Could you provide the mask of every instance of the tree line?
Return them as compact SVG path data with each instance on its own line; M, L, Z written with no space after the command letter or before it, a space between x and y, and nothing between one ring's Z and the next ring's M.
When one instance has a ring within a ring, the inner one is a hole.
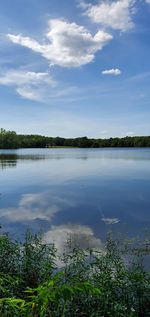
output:
M150 136L132 136L134 137L127 136L122 138L114 137L116 138L103 139L99 138L97 139L85 137L72 138L52 137L37 135L32 135L34 134L28 135L18 134L14 131L7 131L4 129L0 129L0 149L6 149L29 148L34 148L57 147L67 147L88 148L121 147L125 148L126 147L150 147Z

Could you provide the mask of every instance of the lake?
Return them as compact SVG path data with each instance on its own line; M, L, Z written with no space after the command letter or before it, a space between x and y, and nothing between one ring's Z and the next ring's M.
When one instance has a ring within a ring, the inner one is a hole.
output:
M107 233L110 229L117 233L118 232L129 237L142 236L146 230L150 230L150 149L80 149L30 149L8 150L0 150L0 223L2 226L2 230L9 232L15 239L23 239L26 228L31 228L33 232L42 232L47 242L55 241L58 249L62 249L67 237L73 237L81 246L94 246L98 247L102 245Z

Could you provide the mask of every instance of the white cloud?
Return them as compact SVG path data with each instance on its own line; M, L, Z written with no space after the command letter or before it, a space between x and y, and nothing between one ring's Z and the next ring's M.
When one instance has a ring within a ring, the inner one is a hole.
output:
M33 39L19 35L8 34L7 36L11 42L24 46L31 49L35 52L39 53L45 58L49 61L50 65L55 64L64 67L78 67L85 64L90 63L94 58L96 52L100 50L112 39L112 35L100 30L93 36L86 28L75 23L70 23L64 20L56 19L51 19L48 24L49 28L46 35L47 43L43 44L39 43Z
M146 2L146 3L150 4L150 0L145 0Z
M80 89L75 86L65 86L67 85L54 81L49 72L45 72L41 73L37 72L31 72L24 70L20 69L18 70L14 70L4 71L4 70L0 72L0 85L11 86L16 90L17 94L23 98L27 99L46 103L48 102L52 99L63 100L67 101L70 97L75 96L77 99L80 92Z
M92 22L99 23L105 27L110 27L113 29L121 30L122 31L126 31L132 28L133 28L134 24L132 20L132 16L135 11L134 6L135 0L123 0L113 1L107 0L109 1L101 1L96 5L91 4L87 4L83 2L81 2L80 7L82 7L85 11L84 15L86 15L90 18Z
M0 84L3 85L10 85L19 86L32 84L33 85L38 85L41 83L50 84L54 84L54 82L51 77L49 73L45 72L46 73L39 73L26 71L18 70L9 70L9 71L1 73L0 76Z
M16 91L22 98L31 100L36 101L41 101L42 103L43 99L41 95L40 90L39 92L36 88L36 90L30 87L20 87L16 89Z
M27 194L25 195L24 195L19 203L19 206L15 208L1 209L1 217L3 217L10 221L15 222L31 221L37 219L51 220L54 214L58 212L59 210L58 206L54 205L56 204L51 204L51 206L47 206L46 202L44 205L43 200L43 195L41 194Z
M71 239L72 243L72 248L76 246L80 246L79 247L84 249L89 248L93 248L101 250L103 250L103 245L100 239L96 238L93 231L90 227L76 224L75 225L69 224L68 225L52 226L51 230L50 230L46 233L44 235L43 239L48 243L55 243L55 245L60 254L61 253L65 252L64 251L67 247L66 243L68 239Z
M58 197L54 195L50 195L50 193L32 193L30 194L26 194L22 195L17 207L4 208L0 209L0 216L3 218L7 219L7 221L16 222L22 222L20 223L36 220L38 219L43 220L50 222L55 215L55 214L59 212L65 207L70 207L74 206L73 202L64 198Z
M43 101L44 95L46 94L46 90L50 90L50 88L55 88L56 85L57 87L57 83L52 79L51 75L47 72L39 73L41 72L32 72L21 70L11 70L7 71L4 71L0 73L0 85L10 86L15 87L17 93L22 97L26 99L28 99L36 101Z
M121 70L117 68L115 69L111 69L102 71L102 74L105 75L112 75L117 76L121 74Z

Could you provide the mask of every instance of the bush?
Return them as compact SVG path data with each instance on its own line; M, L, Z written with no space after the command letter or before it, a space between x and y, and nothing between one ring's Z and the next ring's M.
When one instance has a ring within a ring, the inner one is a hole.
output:
M149 253L149 241L139 246L135 243L119 243L109 235L107 241L105 251L87 250L82 250L79 248L72 248L72 244L69 243L70 249L61 257L62 266L58 268L58 256L56 248L53 244L49 245L43 242L41 235L33 235L28 231L24 243L11 240L7 234L0 235L0 316L5 317L13 317L17 316L22 317L73 317L77 316L104 317L146 317L150 316L150 274L144 267L143 263L144 259Z

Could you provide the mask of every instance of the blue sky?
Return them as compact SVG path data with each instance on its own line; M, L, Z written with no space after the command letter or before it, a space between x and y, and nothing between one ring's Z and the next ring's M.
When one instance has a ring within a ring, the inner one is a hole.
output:
M34 133L54 136L75 137L79 136L98 137L107 137L131 135L150 135L150 14L150 0L133 0L95 1L57 0L53 1L47 0L12 0L1 0L0 5L0 122L0 127L13 130L19 133Z

